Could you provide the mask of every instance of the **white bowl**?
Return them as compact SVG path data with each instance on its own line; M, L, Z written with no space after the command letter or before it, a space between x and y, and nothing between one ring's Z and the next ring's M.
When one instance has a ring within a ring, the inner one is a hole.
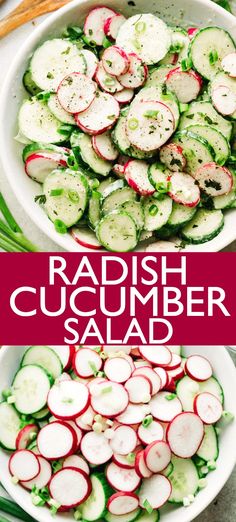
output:
M221 437L219 446L220 450L219 457L217 461L217 469L208 475L208 486L197 495L193 504L187 508L168 505L162 512L161 519L162 522L189 522L203 511L219 492L229 477L232 471L236 461L236 422L232 422L229 426L226 427ZM185 347L184 352L188 355L195 353L205 355L211 362L216 376L223 387L225 398L225 409L232 412L236 417L236 402L235 389L236 371L233 363L225 348L220 346L209 346L207 347ZM38 508L33 505L31 501L30 494L18 485L16 486L12 484L8 468L8 454L2 450L0 452L0 480L8 493L23 509L40 522L52 522L50 511L46 508ZM3 347L0 351L0 391L9 386L18 367L25 347ZM68 520L73 521L72 515L60 514L56 518L57 522Z
M197 26L218 25L228 30L235 39L236 31L235 17L214 3L208 0L172 0L171 2L150 0L135 0L135 7L129 6L127 0L98 0L95 4L94 0L75 0L50 16L42 23L33 32L20 49L15 58L5 81L0 100L0 152L3 162L4 169L13 190L20 203L34 222L44 233L64 249L70 251L92 251L77 244L69 234L63 235L58 234L42 209L34 200L35 195L40 194L42 190L40 186L28 178L25 174L21 157L22 146L13 139L17 132L17 114L21 103L26 95L22 85L22 77L28 63L30 55L39 44L49 38L60 35L63 29L70 23L82 24L88 11L96 5L105 4L119 10L129 16L138 12L152 12L163 18L168 23L174 25L192 25ZM227 211L224 229L215 239L202 245L187 246L186 251L217 251L225 247L236 238L236 210Z

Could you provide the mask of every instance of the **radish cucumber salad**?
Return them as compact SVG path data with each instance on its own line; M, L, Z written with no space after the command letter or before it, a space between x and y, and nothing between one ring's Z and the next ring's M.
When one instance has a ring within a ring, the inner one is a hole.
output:
M8 466L13 485L27 489L35 506L48 506L52 514L73 510L75 520L87 521L130 522L135 520L154 522L158 521L161 513L159 509L168 502L188 507L201 489L207 487L207 474L216 469L219 451L218 436L227 423L233 420L233 415L224 410L224 396L222 388L214 374L210 362L202 356L194 354L185 359L181 346L102 346L56 347L34 346L26 349L10 387L2 392L3 400L0 404L0 443L2 448L11 451Z
M23 153L26 174L42 185L42 193L36 197L59 233L64 234L69 230L77 243L92 249L105 249L118 252L130 251L137 247L158 250L160 240L165 241L164 248L175 250L181 242L198 244L209 241L218 235L224 226L224 210L236 206L235 178L236 154L233 148L233 124L236 117L236 57L235 44L230 34L220 27L191 28L171 27L151 13L138 14L128 18L110 8L102 6L91 9L82 28L72 25L59 37L48 40L35 50L23 78L24 85L31 97L25 100L20 108L18 120L19 132L17 139L26 144ZM182 240L171 241L174 236Z

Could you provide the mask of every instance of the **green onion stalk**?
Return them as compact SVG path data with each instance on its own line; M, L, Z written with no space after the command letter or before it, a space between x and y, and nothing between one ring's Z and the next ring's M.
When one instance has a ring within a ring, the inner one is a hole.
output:
M18 224L15 220L8 207L4 199L2 194L0 192L0 212L2 216L0 219L0 248L7 252L37 252L38 248L29 240L27 239L22 230Z

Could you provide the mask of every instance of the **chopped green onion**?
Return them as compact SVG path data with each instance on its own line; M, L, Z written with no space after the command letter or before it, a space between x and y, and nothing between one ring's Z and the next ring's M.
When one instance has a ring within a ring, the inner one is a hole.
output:
M61 234L65 234L67 232L67 228L65 224L62 220L58 219L57 218L54 222L54 226L56 231Z
M166 400L170 401L176 398L176 396L173 392L171 395L171 393L165 396L165 398Z
M146 428L153 422L153 418L152 415L149 415L145 417L142 422L142 426L145 428Z
M101 193L96 190L92 190L92 198L96 199L100 199L102 195Z
M34 201L39 203L40 204L45 204L46 202L46 196L43 194L35 196Z
M136 118L132 118L128 120L128 126L130 130L135 130L139 127L139 123L137 119Z
M152 216L156 216L157 212L158 214L158 209L157 205L154 204L150 206L149 210L149 214Z
M36 94L36 98L41 101L46 102L49 100L51 93L49 92L43 91Z
M159 111L155 110L147 110L144 114L145 117L148 118L157 119L157 117L159 113Z
M14 502L6 498L2 497L0 497L0 510L24 521L25 522L35 522L35 519L34 519L29 515L19 506Z
M151 505L147 499L145 499L143 503L143 506L146 510L148 514L151 514L153 511L153 509Z
M211 51L209 53L209 59L210 65L214 65L218 60L219 56L218 58L218 52L215 50Z
M54 197L59 196L61 196L63 194L64 190L65 189L60 188L58 189L54 189L50 191L50 196Z
M182 50L184 46L184 42L177 42L174 44L172 44L169 51L171 54L178 53Z
M15 396L12 395L8 397L7 402L9 404L14 404L16 400L15 397Z
M169 192L171 184L169 181L167 182L157 182L155 185L156 190L160 193L164 194L168 192Z
M113 45L111 41L105 36L103 40L102 45L105 49L108 48Z
M71 190L68 190L68 197L71 202L75 203L79 202L80 197L77 191L73 190L69 189Z
M57 131L58 132L61 134L66 135L66 136L71 134L73 132L74 128L74 126L67 124L62 124Z
M200 479L199 480L198 485L199 489L202 489L206 487L207 485L207 480L206 478L202 478Z
M207 465L208 469L211 471L215 470L217 467L216 462L213 460L209 461L208 460Z
M69 155L67 159L67 165L72 168L78 169L78 164L74 155Z
M108 386L104 388L103 388L101 392L102 394L111 393L112 391L112 386Z
M74 518L76 521L81 520L82 516L81 511L80 513L79 509L76 509L74 512Z
M188 110L189 106L187 103L180 103L179 105L180 113L186 112Z
M114 86L116 82L115 78L114 78L107 76L104 81L105 85L110 86Z
M192 65L192 64L191 60L186 58L187 59L183 59L181 62L181 67L182 71L187 71L191 69Z
M52 462L52 468L54 473L62 469L63 465L63 461L61 460L56 460Z
M96 42L93 42L95 41L89 39L87 36L83 35L82 34L82 39L87 46L92 47L96 47Z
M97 372L98 372L97 368L93 361L88 361L88 363L95 377L97 376Z
M140 21L136 23L135 24L135 31L139 34L141 34L145 32L146 30L146 23L141 21Z
M2 395L3 399L7 400L9 396L10 397L12 394L12 393L11 389L5 389L2 391Z
M99 187L100 183L98 179L96 178L94 178L91 182L91 188L93 189L97 189Z
M134 464L135 458L135 453L132 452L127 455L127 459L128 463L132 464L133 462Z
M83 30L78 26L69 26L67 29L67 35L72 39L76 39L82 36L83 34Z

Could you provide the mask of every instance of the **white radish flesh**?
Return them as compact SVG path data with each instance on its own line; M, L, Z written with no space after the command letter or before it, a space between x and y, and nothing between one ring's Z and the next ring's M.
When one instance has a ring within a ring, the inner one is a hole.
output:
M85 247L85 248L89 248L92 250L100 250L103 248L102 247L93 231L87 228L72 227L71 234L74 240L79 244Z
M54 170L61 166L62 167L66 167L67 165L65 158L61 155L57 153L47 153L42 152L38 153L31 154L26 160L25 165L25 171L28 176L39 183L43 183L48 175Z
M144 455L144 451L142 450L136 454L135 463L135 469L137 473L140 478L148 478L152 476L152 472L150 471L146 465Z
M115 357L115 358L108 359L105 363L104 368L104 372L107 378L111 381L119 383L123 383L127 381L130 377L132 373L132 369L128 361L124 358L119 357Z
M177 368L181 365L182 361L181 357L178 354L172 353L172 359L170 363L164 368L167 370L172 370Z
M89 475L90 471L89 467L85 459L82 457L78 455L71 455L64 460L63 464L63 468L68 467L72 467L83 470L85 473Z
M148 445L144 451L144 456L146 464L149 470L153 473L158 473L164 470L170 462L171 458L171 453L170 449L168 445L165 441L155 441Z
M128 355L130 354L132 346L118 345L103 345L103 351L106 355L113 354L118 352L122 352Z
M188 103L193 100L196 99L200 91L202 85L202 81L200 76L192 70L187 72L183 71L179 67L170 71L167 76L165 81L167 88L175 94L181 103Z
M110 74L115 76L119 76L125 74L129 68L129 58L125 51L119 47L114 45L115 46L108 47L104 52L102 56L102 60L103 66L106 72Z
M91 79L93 79L95 75L97 69L98 63L98 59L95 54L91 51L86 49L81 49L80 52L83 56L86 62L87 66L86 72L86 76Z
M170 180L170 185L169 196L177 203L182 204L189 207L195 207L199 203L200 199L200 191L198 186L196 183L194 178L188 174L180 172L176 172L171 175Z
M140 375L135 375L137 376L132 376L125 384L125 388L129 394L129 398L130 402L138 404L141 403L146 403L150 401L152 388L151 382L146 376Z
M122 91L123 88L115 76L113 76L110 74L105 70L102 62L100 62L97 68L95 77L97 82L101 89L108 93L109 93L113 94L117 92Z
M40 463L38 457L32 452L28 450L16 450L11 456L9 460L9 470L12 476L17 478L21 481L26 481L34 479L40 472Z
M17 450L26 449L30 442L32 442L33 438L38 432L38 426L34 424L28 424L28 425L21 429L18 434L16 438L16 448Z
M99 354L94 350L84 347L86 348L80 348L76 353L74 360L74 369L76 373L79 377L86 378L91 377L101 369L102 365L102 360Z
M85 21L84 26L84 32L88 39L96 43L96 45L101 46L105 35L104 30L104 25L107 19L115 15L117 13L112 9L103 6L97 7L91 10L88 15Z
M170 393L165 391L161 391L155 396L151 399L150 403L150 407L151 413L155 419L164 422L169 422L177 415L182 412L182 405L180 401L177 396L170 398Z
M47 486L50 480L52 475L52 471L50 463L43 457L39 455L37 456L40 466L40 471L38 475L34 478L32 480L26 481L21 481L21 485L25 488L31 491L33 487L40 489L41 489Z
M164 435L164 432L162 424L154 420L146 427L141 424L138 429L138 435L142 443L147 445L150 444L155 441L162 440Z
M213 371L210 363L205 357L198 355L193 355L189 357L188 358L185 365L185 370L188 375L193 379L200 382L208 380L212 375Z
M194 400L194 412L200 417L204 424L214 424L219 421L222 415L223 411L222 405L218 398L212 394L208 392L204 392L197 395Z
M163 389L166 385L168 380L168 376L167 372L164 368L158 367L154 367L153 369L157 374L160 378L161 382L161 386L160 390Z
M75 421L76 425L82 429L84 431L89 431L92 429L92 425L94 420L95 413L91 406L89 406L85 413L75 419Z
M125 172L124 170L126 180L130 187L134 190L139 194L143 196L151 195L155 192L155 188L153 186L150 182L148 176L148 169L149 165L145 161L135 160L129 160L125 165Z
M70 113L75 114L83 111L87 109L91 104L95 97L96 91L96 84L89 78L85 75L75 72L65 77L60 84L57 93L58 99L63 109Z
M114 453L117 453L121 455L127 455L132 452L135 448L137 444L137 435L134 429L128 426L118 426L114 431L114 435L110 441L110 445Z
M128 469L122 468L118 466L113 462L108 465L106 472L106 476L109 483L115 490L123 492L131 492L135 491L138 487L141 481L140 477L139 477L134 469Z
M132 103L127 117L126 128L127 135L130 142L139 149L147 152L155 150L163 145L171 136L174 130L175 122L173 114L167 105L158 101L139 101Z
M90 106L87 110L82 113L76 115L76 121L79 127L86 132L91 135L95 134L99 134L104 132L113 126L119 116L120 111L118 102L110 95L111 94L99 92Z
M52 414L59 418L59 419L72 420L84 413L87 408L89 404L89 395L88 388L83 384L73 380L68 381L62 381L52 386L49 392L48 397L48 406Z
M153 345L148 346L145 345L140 347L140 352L143 357L151 363L160 366L168 366L172 359L172 356L170 351L167 347L163 345L157 346L151 346Z
M236 95L228 86L220 85L219 86L214 88L211 95L213 105L218 112L224 116L229 116L233 114L236 110Z
M109 418L114 417L120 414L127 408L129 400L127 392L122 385L117 383L108 381L103 383L98 384L92 393L91 402L91 406L97 413L101 415Z
M186 160L183 154L183 149L179 146L173 143L169 143L171 144L164 145L160 150L160 161L171 171L183 171L186 165Z
M161 380L160 378L154 370L148 366L141 366L137 368L136 368L134 372L133 371L133 376L140 375L142 375L148 378L150 381L152 385L151 395L154 395L160 390L161 386Z
M106 35L110 38L114 40L116 40L116 38L120 28L126 20L126 18L122 15L123 14L117 13L106 20L104 26L104 31Z
M144 83L147 77L148 71L146 65L142 63L142 59L134 53L128 54L129 66L127 72L119 76L118 79L121 84L124 88L133 89L141 87Z
M114 515L125 515L133 511L138 508L139 502L137 495L129 493L129 494L121 492L113 494L108 500L107 507L108 511Z
M149 408L147 405L141 404L132 404L130 403L124 412L117 416L116 419L119 423L126 425L132 425L137 424L143 421L145 417L149 412Z
M213 162L204 165L197 170L195 174L195 178L199 185L202 190L210 196L215 197L223 195L229 193L232 188L233 184L233 178L232 174L228 168L220 166Z
M52 349L56 352L60 359L62 363L64 371L68 370L71 366L75 351L75 350L74 346L70 346L62 345L61 346L57 345L58 346L52 346Z
M224 57L221 63L223 70L231 77L235 78L236 76L236 52L228 54Z
M83 455L88 462L93 465L101 465L110 460L112 456L112 450L109 443L108 439L101 433L90 432L85 434L82 440L81 445L81 451Z
M128 457L128 456L121 455L114 453L112 457L113 462L119 466L124 468L127 469L134 469L134 462L131 462Z
M145 500L147 500L150 505L153 509L157 509L167 502L171 494L171 490L172 490L170 481L164 476L160 474L154 474L151 478L143 480L142 485L139 492L139 498L141 507L145 508Z
M169 425L167 429L166 435L168 443L172 452L178 457L183 458L191 458L197 451L202 441L204 434L204 426L202 420L194 413L189 412L185 412L176 416Z
M183 376L184 378L184 369L181 367L179 367L173 370L168 370L168 374L169 378L173 378L174 380L178 380L182 378Z
M111 134L109 132L105 132L105 133L95 136L92 137L92 145L95 151L98 155L100 157L105 160L109 161L113 161L117 159L118 155L118 151L114 145L111 138Z
M130 103L134 95L134 91L133 89L123 88L123 90L116 93L114 93L114 97L121 105L124 104Z
M44 426L40 431L37 438L37 444L40 454L45 458L49 460L54 460L67 457L73 453L77 448L77 439L76 434L72 427L69 425L60 421L55 421Z
M63 468L59 471L53 475L49 485L49 489L50 495L62 508L70 509L79 505L87 499L90 494L92 489L90 480L86 473L80 470L73 468Z

